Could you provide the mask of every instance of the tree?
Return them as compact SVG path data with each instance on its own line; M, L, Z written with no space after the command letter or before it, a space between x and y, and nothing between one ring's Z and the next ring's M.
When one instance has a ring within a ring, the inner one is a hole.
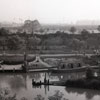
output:
M4 28L0 28L0 38L1 36L0 41L0 45L2 46L3 50L4 51L5 51L6 43L6 42L8 35L9 31L8 30Z
M89 36L90 32L88 30L84 29L81 31L81 33L82 39L87 40L85 39L89 38Z
M81 35L88 35L89 33L89 31L85 29L84 28L81 32Z
M76 29L73 25L70 29L70 32L74 34L76 31Z
M82 47L83 45L84 47L84 42L79 40L80 39L72 39L69 44L69 47L73 50L78 50L79 51Z
M0 50L2 48L3 50L4 45L4 41L1 37L0 40L0 47L1 45Z
M30 37L28 39L28 44L27 42L28 47L26 48L31 49L36 49L39 44L41 40L41 39L35 36Z
M25 41L17 35L12 36L8 37L7 41L7 45L8 49L12 50L16 50L22 48L23 44L24 46Z
M55 37L49 38L48 38L44 41L45 43L45 45L50 46L54 46L55 44L55 46L63 44L62 43L62 38L58 36Z
M98 25L97 29L100 33L100 25Z
M9 31L8 30L4 28L0 28L0 36L4 36L8 35Z
M93 37L91 37L87 39L86 42L87 46L90 48L92 48L96 50L99 49L99 44L100 44L99 40Z

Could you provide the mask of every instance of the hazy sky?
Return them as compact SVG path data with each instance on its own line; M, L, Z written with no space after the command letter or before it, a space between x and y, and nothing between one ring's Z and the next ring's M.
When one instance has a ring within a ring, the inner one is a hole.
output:
M26 19L33 19L31 20L37 19L42 23L65 23L76 22L78 20L87 20L85 19L94 20L100 20L100 0L0 0L0 22L3 21L16 21L14 22L24 21ZM22 19L24 20L21 20Z

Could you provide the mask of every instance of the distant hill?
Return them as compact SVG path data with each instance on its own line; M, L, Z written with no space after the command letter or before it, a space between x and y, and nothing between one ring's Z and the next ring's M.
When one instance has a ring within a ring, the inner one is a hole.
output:
M100 20L80 20L76 22L76 25L100 25Z

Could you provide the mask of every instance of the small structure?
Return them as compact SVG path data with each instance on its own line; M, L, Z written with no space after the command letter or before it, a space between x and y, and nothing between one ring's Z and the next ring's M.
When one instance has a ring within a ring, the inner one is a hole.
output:
M42 59L38 56L40 55L36 55L36 59L32 62L29 63L28 68L29 70L36 69L51 69L49 68L53 67L48 64L42 61Z
M70 59L62 61L60 65L59 64L59 69L66 69L77 68L82 67L82 62L80 60L72 58L70 58Z

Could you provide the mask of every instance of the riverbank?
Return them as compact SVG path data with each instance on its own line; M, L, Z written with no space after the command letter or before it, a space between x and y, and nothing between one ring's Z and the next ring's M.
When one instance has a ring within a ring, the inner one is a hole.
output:
M12 70L0 70L0 73L5 73L3 74L7 73L5 74L10 73L8 74L13 73L15 74L16 73L27 73L20 69L17 70L13 69L14 70L10 69Z
M4 62L4 64L12 65L11 64L13 65L16 64L14 65L18 64L22 64L24 61L24 55L22 54L18 54L14 53L14 54L7 53L5 54L0 54L0 61L3 60ZM84 56L83 54L69 54L65 53L67 54L39 54L39 55L42 59L49 58L81 58L79 59L84 58ZM36 55L37 54L28 54L27 57L27 61L30 62L34 60ZM93 55L94 54L85 54L87 55L84 55L89 57ZM85 57L85 58L86 58L87 57Z
M79 72L86 72L86 71L88 67L89 66L83 66L79 68L75 68L65 69L56 69L52 70L52 73L73 73L76 72L74 73ZM97 66L91 66L91 68L95 71L99 69L99 67Z
M100 90L100 77L95 77L92 79L88 79L84 78L75 80L70 80L72 79L65 81L51 81L50 84L47 85L59 86L63 86L67 88L73 88L86 89L99 90ZM40 85L44 85L46 84L42 84Z
M24 56L22 55L15 54L11 55L9 54L5 54L7 55L0 55L0 61L3 61L3 64L12 65L14 65L23 64L24 60ZM34 56L30 56L28 55L27 57L27 61L30 62L36 59L35 58Z
M67 87L78 88L89 89L100 90L100 77L95 77L92 79L88 79L84 78L75 80L67 80L65 83L66 88Z

